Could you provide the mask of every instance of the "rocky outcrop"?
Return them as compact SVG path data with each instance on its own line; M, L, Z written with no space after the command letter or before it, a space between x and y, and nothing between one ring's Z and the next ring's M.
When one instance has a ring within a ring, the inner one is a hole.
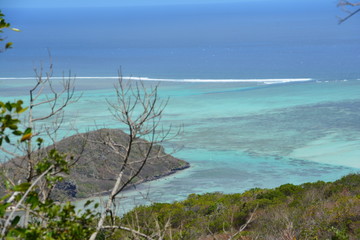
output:
M123 164L124 159L114 152L114 150L104 143L106 139L111 138L113 142L119 145L126 145L129 137L126 133L117 129L101 129L94 131L74 135L58 142L54 145L48 147L48 150L55 147L60 152L69 154L78 159L77 163L71 168L70 175L64 176L64 180L56 185L55 198L63 197L70 198L83 198L106 193L110 191ZM188 163L165 153L163 146L155 145L152 149L150 156L141 172L133 179L132 184L138 184L147 181L153 180L175 173L175 172L189 167ZM129 159L133 168L126 168L124 172L124 180L127 180L132 173L132 171L140 166L139 160L143 159L143 154L148 149L149 143L145 140L137 139L138 144L133 145L132 152ZM120 147L118 150L122 151Z

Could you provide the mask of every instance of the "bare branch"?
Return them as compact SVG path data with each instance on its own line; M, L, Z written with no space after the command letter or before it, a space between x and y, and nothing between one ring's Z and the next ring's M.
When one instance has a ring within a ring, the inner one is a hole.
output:
M346 17L342 18L339 19L339 24L343 23L344 22L356 14L360 12L360 8L359 8L355 10L350 10L346 7L349 7L347 6L354 7L360 6L360 2L352 2L345 0L339 0L338 5L338 7L342 7L343 11L347 12L349 14Z
M249 224L254 220L255 213L258 207L258 205L257 205L251 214L249 218L246 223L241 226L239 230L228 239L228 240L232 240L233 239L239 234L246 229Z
M112 102L108 100L109 108L115 119L124 124L127 129L128 138L125 144L119 143L112 139L110 135L100 141L107 146L117 155L122 164L117 175L117 178L101 216L97 226L97 230L92 235L90 240L94 240L99 232L103 227L104 222L107 215L113 215L112 207L115 207L115 197L119 194L140 174L149 159L157 158L160 154L160 150L154 149L155 144L164 142L171 130L165 131L157 131L160 124L163 112L169 100L161 100L158 94L158 87L147 89L143 82L138 82L124 81L119 70L119 76L117 84L115 86L116 98L116 102ZM130 157L136 152L142 154L136 160Z
M354 15L358 13L359 11L360 13L360 8L355 11L351 13L346 17L342 19L339 20L339 24L343 23L344 22Z
M51 166L45 171L34 181L32 183L30 186L16 205L12 210L9 215L5 223L2 231L1 234L3 237L5 234L8 226L9 226L14 214L21 205L28 195L40 180L55 167L53 166Z
M354 6L360 6L360 2L354 3L344 0L340 0L338 4L338 6L347 6L345 5Z
M16 158L20 158L21 156L13 152L11 152L7 150L1 146L0 145L0 150L7 154L11 155L11 156Z
M148 240L154 240L154 239L147 235L133 229L127 227L121 226L103 226L102 229L119 229L127 231L137 235L144 238Z
M70 71L67 79L64 74L60 89L58 90L51 79L53 74L53 67L50 54L49 52L50 62L49 70L44 75L42 66L38 69L34 69L36 80L36 84L29 92L30 100L28 122L28 127L32 129L32 138L39 135L41 131L36 128L37 122L55 118L55 122L51 130L45 125L39 125L48 135L55 144L56 141L56 134L63 122L63 118L62 114L65 107L74 102L78 101L81 95L77 98L74 97L75 91L74 83L76 77L72 77ZM30 182L35 175L34 168L36 161L33 157L34 150L32 140L26 142L27 168L27 181ZM35 107L49 105L50 112L43 114L42 111L39 115L35 114Z

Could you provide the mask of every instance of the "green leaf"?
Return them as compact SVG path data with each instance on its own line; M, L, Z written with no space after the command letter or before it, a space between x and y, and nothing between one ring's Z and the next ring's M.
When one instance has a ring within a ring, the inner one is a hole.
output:
M12 204L8 203L2 203L4 204L0 204L0 216L4 216L6 212L7 207L8 207Z
M13 134L17 136L23 135L22 134L22 132L18 130L14 130L16 131L13 131Z
M38 148L40 149L43 142L43 139L41 138L37 138L36 143L37 141Z
M11 106L10 102L7 102L5 105L6 109L9 111L13 110L12 109L12 104Z
M22 183L18 185L14 186L13 190L16 191L21 192L25 192L31 185L32 184L25 182L27 183Z
M30 204L32 209L33 209L39 205L40 203L39 197L38 197L37 193L33 192L35 193L29 195L26 201L29 205Z
M88 200L84 205L84 207L86 207L90 205L93 201L92 200Z
M15 130L19 127L17 125L13 124L9 125L8 128L10 128L11 130Z
M18 224L20 220L20 216L16 216L11 222L11 224L13 227L17 225Z
M0 201L2 201L6 199L12 195L10 194L8 194L6 195L1 198L0 197Z
M7 49L12 48L10 47L14 44L12 42L8 42L7 44L6 42L5 49Z
M12 184L10 181L6 180L5 179L4 184L6 189L11 189L13 185Z
M24 135L31 133L32 128L31 130L31 128L27 128L24 132Z
M24 112L29 108L27 107L23 108L22 108L16 111L19 115L20 114Z

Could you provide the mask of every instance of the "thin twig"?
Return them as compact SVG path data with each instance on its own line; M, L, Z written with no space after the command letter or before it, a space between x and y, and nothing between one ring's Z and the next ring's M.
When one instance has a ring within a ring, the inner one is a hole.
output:
M239 234L246 229L247 226L253 221L255 213L258 207L258 205L257 205L250 216L246 223L241 226L239 230L228 239L228 240L232 240L233 239Z
M148 240L155 240L149 236L145 234L130 228L122 226L103 226L102 229L119 229L127 231L142 237Z

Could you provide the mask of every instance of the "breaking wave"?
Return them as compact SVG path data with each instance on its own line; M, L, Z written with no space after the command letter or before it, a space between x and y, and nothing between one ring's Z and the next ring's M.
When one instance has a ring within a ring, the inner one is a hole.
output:
M274 84L279 83L302 82L311 81L314 79L310 78L281 78L259 79L177 79L159 78L137 77L124 77L122 78L126 80L130 80L155 81L175 82L179 82L210 83L232 83L239 82L243 83L250 82L255 83ZM117 78L119 77L116 76L112 77L76 77L76 79L119 79ZM2 77L0 80L25 80L30 79L28 80L35 79L32 77L21 77L17 78L13 77L6 78ZM51 78L55 80L58 79L63 79L63 77L53 77Z

